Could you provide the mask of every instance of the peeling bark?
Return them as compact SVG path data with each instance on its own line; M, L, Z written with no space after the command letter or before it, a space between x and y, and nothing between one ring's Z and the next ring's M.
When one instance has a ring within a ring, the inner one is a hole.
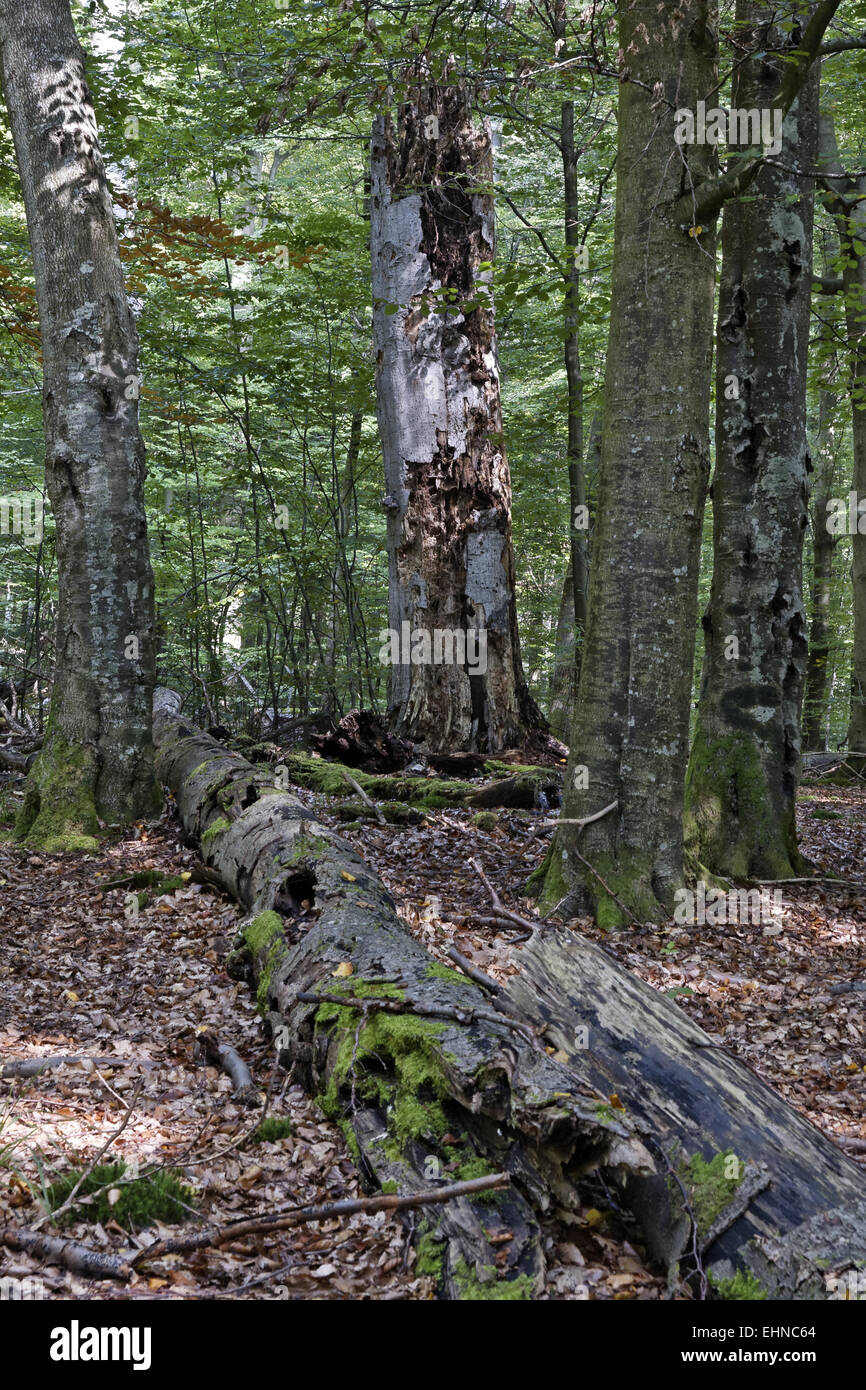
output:
M30 776L17 833L50 850L94 846L99 821L123 824L154 811L160 802L153 771L150 719L154 678L153 592L144 507L145 455L138 425L138 342L134 319L126 297L111 202L83 60L67 0L1 1L0 6L0 71L15 147L31 244L42 341L46 484L55 520L59 591L56 670L44 747Z
M398 133L389 114L376 121L372 143L371 234L379 428L384 453L389 565L389 623L392 630L486 632L486 670L468 663L402 660L392 665L389 704L395 729L429 750L496 751L521 743L527 731L545 723L528 692L520 661L511 526L511 484L503 434L490 270L494 249L491 146L488 127L474 128L466 91L432 86L420 90L416 103L402 107Z
M824 1275L866 1256L866 1213L861 1170L747 1069L714 1044L676 1006L574 933L540 930L518 956L521 974L496 993L432 960L397 917L392 899L354 850L293 797L280 793L263 773L181 719L178 696L158 690L154 723L159 771L173 791L185 828L201 840L203 857L251 914L229 968L253 982L281 1062L290 1065L344 1132L369 1181L410 1193L429 1188L431 1180L505 1171L512 1186L491 1205L463 1198L425 1216L419 1257L447 1297L524 1299L539 1289L544 1267L538 1217L555 1206L568 1209L596 1190L604 1203L613 1189L657 1260L686 1275L693 1227L673 1176L697 1153L708 1159L727 1148L760 1180L727 1222L723 1206L702 1234L707 1267L757 1269L771 1296L797 1270L794 1298L824 1298ZM777 1276L774 1241L782 1252Z

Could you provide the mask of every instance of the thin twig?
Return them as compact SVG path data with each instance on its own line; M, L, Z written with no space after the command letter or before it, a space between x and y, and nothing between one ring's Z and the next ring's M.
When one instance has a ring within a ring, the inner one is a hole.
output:
M601 819L618 807L618 801L614 801L604 808L590 816L582 818L556 818L537 822L528 833L532 836L542 829L564 825L574 825L582 828Z
M349 1199L316 1206L298 1207L274 1213L246 1218L222 1227L213 1225L193 1234L157 1241L138 1252L129 1263L133 1268L169 1253L187 1252L209 1246L219 1246L233 1240L252 1235L287 1229L312 1222L363 1213L404 1210L430 1204L440 1204L456 1198L505 1187L511 1182L508 1173L499 1173L409 1195L383 1194L371 1198Z
M501 989L500 985L484 972L476 967L453 945L447 951L448 957L455 962L464 973L483 988L497 995Z

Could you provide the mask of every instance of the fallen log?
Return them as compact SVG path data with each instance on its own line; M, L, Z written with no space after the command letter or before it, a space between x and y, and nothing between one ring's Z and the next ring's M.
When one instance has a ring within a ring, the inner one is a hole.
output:
M465 1196L426 1216L419 1248L419 1268L435 1274L449 1297L528 1297L539 1288L544 1265L537 1218L554 1207L575 1209L588 1194L616 1193L616 1204L633 1219L651 1254L677 1278L691 1275L699 1297L708 1287L704 1270L723 1282L745 1272L771 1298L824 1299L827 1278L866 1258L866 1182L857 1166L751 1071L711 1041L674 1003L633 976L600 948L560 929L537 931L518 957L522 972L497 994L433 960L400 922L388 893L351 846L271 780L272 774L227 751L179 717L179 697L161 690L155 701L156 762L188 832L200 841L205 862L250 912L230 968L254 984L281 1063L290 1064L337 1124L370 1180L389 1191L417 1191L435 1181L505 1171L512 1183L490 1206Z
M709 1265L721 1279L731 1275L735 1266L750 1271L775 1299L825 1298L826 1272L866 1259L866 1174L757 1075L711 1039L670 1000L624 969L598 946L564 930L548 929L518 954L521 971L503 990L508 1005L538 1025L547 1025L547 1038L559 1048L573 1049L576 1037L585 1042L580 1073L588 1082L620 1096L652 1148L664 1152L672 1166L695 1170L688 1156L730 1154L749 1166L730 1191L730 1206L737 1208L739 1187L758 1169L769 1179L706 1250ZM688 1232L683 1213L669 1207L664 1172L628 1180L624 1201L638 1217L652 1255L665 1264L680 1258Z
M409 934L388 894L352 848L293 797L274 786L270 773L233 754L180 718L178 696L159 690L153 710L158 772L174 793L182 821L230 892L251 911L231 969L250 978L274 1036L280 1060L289 1063L339 1125L369 1178L387 1191L414 1192L441 1181L507 1172L513 1183L492 1202L464 1196L427 1215L420 1245L422 1263L449 1297L527 1297L540 1286L544 1262L537 1215L560 1199L576 1206L578 1177L596 1169L652 1172L653 1163L628 1120L599 1113L602 1097L582 1085L519 1021L497 1016L488 994L466 976L436 962ZM400 1001L405 1010L394 1014L375 1008L376 1002ZM316 1000L319 995L346 996L345 1003ZM415 1003L437 1015L413 1013Z
M373 774L355 771L355 794L391 803L403 802L429 810L447 806L478 809L502 806L525 809L556 807L561 802L562 772L556 769L544 767L518 767L511 776L511 768L503 775L503 763L488 760L483 767L494 779L482 786L450 777L429 777L404 774ZM353 790L347 782L347 773L341 763L289 753L277 765L285 771L285 779L293 784L338 798L350 798Z

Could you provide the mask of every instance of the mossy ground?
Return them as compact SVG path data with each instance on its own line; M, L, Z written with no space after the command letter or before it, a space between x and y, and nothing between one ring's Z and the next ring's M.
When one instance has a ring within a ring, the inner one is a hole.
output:
M181 1175L165 1170L146 1176L129 1178L126 1162L121 1161L108 1165L99 1165L87 1177L78 1192L75 1206L59 1220L61 1225L83 1220L104 1223L111 1220L128 1229L141 1229L156 1222L180 1222L190 1218L196 1194L183 1182ZM46 1198L49 1209L53 1212L66 1201L81 1176L82 1169L74 1169L60 1177L47 1189ZM104 1188L108 1188L91 1202L79 1205L78 1200ZM119 1194L114 1202L110 1199L112 1192Z

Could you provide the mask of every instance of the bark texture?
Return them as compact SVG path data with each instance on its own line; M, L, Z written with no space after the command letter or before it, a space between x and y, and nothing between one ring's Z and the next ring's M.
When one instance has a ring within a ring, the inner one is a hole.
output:
M92 847L99 822L124 823L151 812L160 804L152 766L151 705L154 679L153 593L144 508L144 451L138 424L138 344L134 320L125 293L111 202L83 60L67 0L29 0L27 6L3 0L0 4L0 73L14 141L32 249L42 344L47 488L55 520L59 589L57 660L50 715L43 749L31 774L17 831L31 842L49 849Z
M474 127L466 91L429 86L402 109L397 132L388 114L376 122L372 143L371 236L379 427L384 455L389 564L389 622L392 630L486 631L486 671L468 665L405 658L392 666L389 703L395 728L432 752L447 749L495 751L521 743L527 730L544 724L523 679L518 640L511 524L511 484L503 434L490 272L494 249L491 147L488 127Z
M710 600L704 616L705 658L695 737L688 771L686 843L698 863L711 872L735 878L786 878L799 868L794 815L801 756L800 722L808 647L802 588L802 553L807 517L810 458L806 430L806 384L811 286L814 182L797 171L814 169L817 152L818 66L812 68L785 119L780 160L762 165L746 199L731 201L725 209L717 348L716 465L713 479L714 569ZM739 0L737 14L748 49L760 55L737 66L732 105L741 110L776 107L786 63L760 51L785 46L785 34L774 27L771 6Z
M828 183L828 203L834 215L839 237L849 363L849 386L852 408L852 437L854 464L852 483L858 515L856 532L852 537L853 638L850 718L847 741L851 750L866 754L866 506L859 508L866 498L866 255L863 250L866 239L866 176L848 177L841 173L832 117L828 115L821 121L821 141L825 164L835 176Z
M544 1266L537 1221L554 1206L568 1210L592 1193L630 1213L655 1259L684 1277L694 1272L685 1253L694 1243L693 1213L703 1266L725 1277L734 1267L754 1270L771 1297L826 1298L826 1278L866 1256L866 1212L863 1175L855 1165L749 1070L716 1046L668 999L625 971L606 952L571 933L540 929L519 955L520 975L495 994L436 962L409 935L385 889L351 847L292 796L280 793L266 775L182 720L177 695L158 690L155 713L159 771L174 792L183 824L200 840L204 859L251 914L230 968L251 978L283 1064L290 1064L344 1131L369 1180L411 1193L441 1178L507 1170L513 1186L491 1205L462 1199L425 1215L418 1259L447 1297L526 1299L539 1290ZM694 1176L696 1154L709 1161L729 1149L738 1160L739 1181L709 1202Z
M563 580L557 623L549 709L549 721L551 733L558 738L567 738L573 710L577 673L576 669L577 653L574 590L571 561L570 561Z
M828 705L830 696L831 606L834 555L838 538L829 532L826 524L835 488L835 453L831 420L835 402L830 392L822 390L820 395L818 431L816 445L817 461L810 508L812 536L811 616L804 702L803 731L804 751L824 751L827 747Z
M649 0L640 0L620 11L620 44L625 68L619 102L618 170L610 332L607 350L598 509L592 551L605 562L591 566L589 604L563 816L582 819L615 800L619 809L583 831L571 825L558 831L538 882L545 909L574 913L594 906L601 922L620 923L621 911L572 853L578 845L622 900L641 917L653 918L670 899L682 873L682 812L701 528L708 473L708 430L714 235L709 227L692 236L674 217L673 208L685 189L714 173L716 152L709 146L678 147L674 139L674 110L711 97L716 81L716 43L705 4L693 2L663 13ZM653 99L657 83L665 100Z

